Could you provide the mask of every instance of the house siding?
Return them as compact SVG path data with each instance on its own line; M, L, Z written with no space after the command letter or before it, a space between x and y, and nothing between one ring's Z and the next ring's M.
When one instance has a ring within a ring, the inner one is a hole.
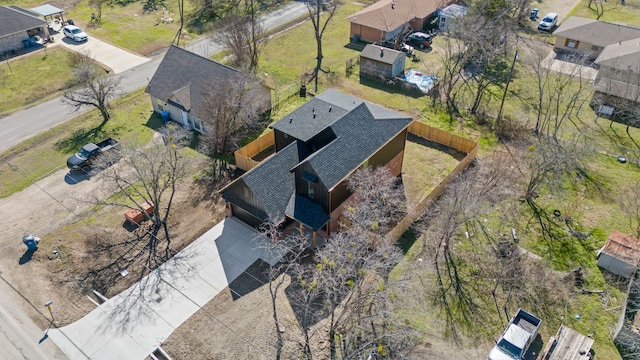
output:
M554 48L561 51L573 53L580 55L586 54L588 58L595 59L602 51L604 47L600 47L596 50L592 50L592 44L587 42L581 41L576 41L576 46L573 48L568 46L570 42L575 40L564 37L558 36L555 43Z
M628 278L631 276L636 269L636 267L617 258L605 253L601 253L597 261L597 265L602 268L616 275Z
M307 172L317 176L313 168L307 163L303 163L295 169L295 179L296 193L306 197L321 205L325 212L329 213L329 197L328 190L324 184L318 179L314 184L302 178L302 173ZM313 186L314 195L312 199L309 195L309 184Z
M360 40L371 43L386 39L386 32L381 30L365 26L359 24L351 23L351 28L350 37L358 36Z
M274 129L275 141L275 151L278 152L297 139L284 133L278 130Z
M22 40L26 39L29 37L26 31L22 32L13 34L0 38L0 54L4 52L15 50L19 49L23 47Z

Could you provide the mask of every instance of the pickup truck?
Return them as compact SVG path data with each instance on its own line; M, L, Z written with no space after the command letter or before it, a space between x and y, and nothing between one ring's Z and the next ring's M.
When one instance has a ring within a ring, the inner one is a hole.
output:
M540 319L520 308L515 315L510 321L499 340L496 342L496 346L491 350L488 356L488 360L519 360L523 359L530 345L536 337L539 328L541 323Z
M100 155L105 153L105 152L119 148L120 143L116 140L112 138L108 138L98 143L89 143L85 145L75 154L67 159L67 166L70 170L75 171L83 169L88 169Z

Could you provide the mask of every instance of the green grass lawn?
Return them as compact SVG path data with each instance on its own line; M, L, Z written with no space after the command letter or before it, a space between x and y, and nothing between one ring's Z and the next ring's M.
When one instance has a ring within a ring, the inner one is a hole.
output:
M149 98L141 89L113 103L112 117L104 126L100 127L101 119L99 111L90 111L30 139L6 151L1 157L10 163L13 169L6 163L0 164L0 198L4 198L29 186L34 182L54 171L66 167L66 159L86 143L100 141L107 137L113 137L117 139L134 139L142 143L151 140L154 129L162 125L159 116L152 114Z
M604 8L604 13L599 20L603 21L627 24L633 26L640 27L640 1L635 0L631 1L625 1L625 6L621 5L620 0L615 0L611 1L603 2ZM587 0L582 0L580 4L571 11L570 15L596 19L597 15L595 5L588 7L589 1Z
M67 52L64 48L56 46L45 51L39 51L22 57L0 62L0 115L9 113L57 94L68 86L69 82L73 77L67 62Z
M125 6L117 5L104 5L102 11L102 20L98 25L90 24L91 14L97 12L85 1L80 2L74 9L68 9L66 18L71 18L81 27L85 29L90 35L112 43L118 46L140 54L146 55L169 46L179 28L179 17L177 17L177 3L171 2L166 2L167 10L175 21L171 23L158 22L159 18L163 15L163 11L144 11L142 2L133 2ZM188 34L182 37L186 42L191 38ZM184 3L186 8L191 8L188 1Z

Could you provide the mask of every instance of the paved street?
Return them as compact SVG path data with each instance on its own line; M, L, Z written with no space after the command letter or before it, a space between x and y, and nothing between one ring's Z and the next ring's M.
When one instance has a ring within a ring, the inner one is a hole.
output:
M78 115L70 105L63 103L60 97L39 104L28 109L22 110L0 119L0 153L25 140ZM120 89L124 94L145 86L154 74L162 58L162 55L140 65L136 62L132 62L133 67L126 71L117 64L118 70L123 72L119 75L115 75L121 78ZM307 10L306 5L300 2L293 2L283 8L262 16L261 21L267 30L273 29L283 25L305 14ZM209 37L205 37L186 46L187 49L200 55L208 57L223 49ZM108 53L100 53L103 58L100 62L115 64L115 60L108 59L109 55L117 57L117 54ZM84 108L79 111L83 112L90 109Z

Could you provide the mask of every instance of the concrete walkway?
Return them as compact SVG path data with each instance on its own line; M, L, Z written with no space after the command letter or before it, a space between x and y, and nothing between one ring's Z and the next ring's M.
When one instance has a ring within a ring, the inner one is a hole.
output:
M551 51L548 55L542 62L542 67L557 72L594 81L597 77L598 71L594 68L584 65L577 64L569 61L564 60L553 51Z
M130 288L107 301L78 321L67 326L49 331L49 336L62 351L72 359L113 360L144 359L164 342L173 331L225 288L257 260L261 259L270 264L278 263L283 254L278 248L271 252L263 247L271 243L253 229L233 218L227 218L199 238L181 252Z

